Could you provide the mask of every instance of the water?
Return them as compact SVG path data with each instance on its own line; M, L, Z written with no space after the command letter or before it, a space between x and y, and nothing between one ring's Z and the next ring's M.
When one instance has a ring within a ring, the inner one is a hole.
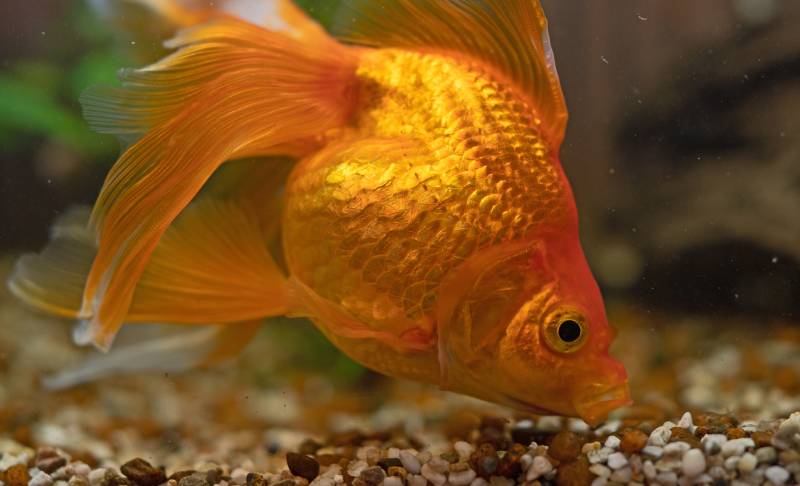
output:
M407 453L389 474L411 475L385 486L423 485L421 478L441 486L439 454L452 462L450 483L478 485L470 475L573 484L637 481L671 483L671 474L728 482L797 481L799 419L783 422L800 407L800 219L800 176L798 128L800 38L793 27L800 11L794 4L770 1L636 2L623 6L550 1L544 4L570 119L560 158L574 191L581 222L581 239L617 333L612 352L627 367L634 405L614 412L606 424L594 429L575 419L536 416L373 373L342 354L306 320L281 318L262 326L252 343L229 363L179 374L173 370L119 375L64 390L45 390L40 379L73 367L91 352L70 342L71 320L49 317L22 305L4 289L0 300L0 481L17 486L31 479L41 486L86 472L76 461L114 469L138 456L168 472L221 469L220 475L191 476L205 484L269 482L317 476L306 470L321 462L324 481L337 482L334 463L344 459L343 481L408 447L435 457L420 477ZM114 82L116 69L155 59L165 51L120 33L132 17L103 19L80 1L29 3L12 1L2 7L0 94L0 274L5 279L20 254L40 249L47 242L50 223L72 206L92 204L119 149L113 137L91 133L81 118L78 96L88 85ZM335 4L305 0L301 5L326 24L339 12ZM151 483L129 465L122 471L137 484L160 484L167 479L150 470ZM705 435L727 434L728 449L716 455ZM287 450L313 454L313 465L293 457L285 474ZM74 466L62 471L59 456L44 446L61 448ZM507 453L501 461L488 448L472 453L482 442ZM674 462L641 450L646 440ZM701 448L704 466L698 467L696 454L683 455L683 448ZM358 481L384 481L375 469ZM625 461L600 457L621 448ZM91 484L112 484L95 470ZM158 25L150 24L151 37L164 36ZM739 452L733 439L750 437ZM606 441L610 433L621 437L622 445ZM498 459L499 470L483 464Z

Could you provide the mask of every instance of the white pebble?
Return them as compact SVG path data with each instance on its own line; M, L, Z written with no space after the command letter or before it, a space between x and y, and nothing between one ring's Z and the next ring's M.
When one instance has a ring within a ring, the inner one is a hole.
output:
M476 472L471 469L467 469L463 471L451 472L448 479L449 483L454 486L465 486L470 484L476 477Z
M643 464L642 468L642 472L643 472L646 478L651 480L655 478L657 474L657 471L652 461L646 460Z
M662 425L663 426L656 427L651 433L648 440L648 444L662 447L667 444L671 436L671 427L667 427Z
M469 459L470 455L473 453L474 449L472 445L464 441L457 441L454 445L454 449L459 456L460 460L465 460Z
M235 468L231 473L231 479L233 483L241 485L246 483L246 478L248 474L247 470L240 468Z
M447 477L443 474L433 469L430 465L426 463L421 468L421 473L423 477L432 483L436 486L440 486L444 485L447 481Z
M52 477L48 474L40 470L33 478L31 478L28 484L30 486L51 486L54 482Z
M783 449L790 449L795 445L800 444L800 412L795 412L790 415L790 417L782 422L772 438L772 443L776 448Z
M604 446L613 449L617 449L622 441L616 436L612 435L609 435L604 444Z
M410 474L407 476L408 486L427 486L427 480L423 476L416 474Z
M757 464L757 459L754 454L749 453L745 453L740 459L737 465L737 467L741 472L745 473L750 472L754 470Z
M725 459L724 464L724 468L729 471L733 471L737 468L740 457L738 456L733 456Z
M693 418L690 412L686 411L682 416L677 425L678 427L689 430L693 429Z
M619 419L613 419L615 420L610 420L595 430L595 434L599 436L612 434L618 431L622 423Z
M589 467L589 471L596 476L601 477L607 477L611 475L611 470L607 467L601 464L595 464Z
M105 477L106 473L106 468L99 468L91 471L88 476L88 479L91 485L93 486L101 483Z
M770 446L761 447L754 452L759 463L774 463L777 459L778 456L775 448Z
M661 457L663 453L663 448L658 446L649 445L642 448L642 454L647 455L655 459L657 459Z
M628 461L624 454L618 452L609 455L607 460L608 466L612 469L618 469L623 467L627 465Z
M418 458L411 452L407 450L402 450L399 454L399 458L404 468L410 473L416 475L420 473L421 464Z
M399 458L400 449L396 447L391 447L387 449L386 456L388 458Z
M705 471L706 467L706 461L703 452L698 449L690 449L683 454L682 463L682 470L684 475L690 477L694 477L699 475Z
M709 476L713 479L722 479L726 478L726 473L725 469L721 466L712 466L708 471Z
M607 482L607 478L603 477L596 477L590 484L590 486L606 486L608 481Z
M785 483L789 478L789 472L782 467L778 466L772 466L767 468L764 474L767 479L775 485L781 485Z
M425 464L435 472L440 473L444 473L448 471L449 467L449 463L445 460L439 457L435 457Z
M480 477L478 477L474 479L470 485L471 486L487 486L488 482L484 479Z
M368 463L364 460L353 461L348 464L347 471L348 474L353 477L358 477L362 471L368 467Z
M657 475L656 478L657 483L665 486L669 486L673 485L677 483L677 473L670 471L666 471L668 472L663 472Z
M750 438L741 438L729 440L722 445L721 449L722 453L725 457L734 456L740 456L744 453L747 448L751 448L755 446L754 441Z
M609 448L604 447L597 450L591 451L587 453L587 458L591 464L602 463L606 462L613 450Z
M726 436L722 434L708 434L702 437L701 442L707 454L714 455L718 453L721 449L722 445L724 445L728 440Z
M552 471L553 467L551 463L543 456L536 456L533 460L531 467L528 469L526 477L527 481L532 481L538 478L546 475Z
M403 486L403 483L402 478L395 476L388 476L390 477L386 477L383 481L383 486Z
M575 418L569 418L567 426L568 430L575 433L587 433L592 429L586 422L581 419Z
M523 471L527 471L528 469L532 464L533 460L533 456L530 455L530 453L525 453L527 454L522 455L520 459L520 464Z
M541 416L539 420L536 425L536 429L543 432L559 432L562 428L562 417L558 416Z
M71 467L75 475L78 475L88 479L88 477L91 471L91 467L86 464L86 463L78 461L70 464L69 467Z
M668 443L663 449L664 455L682 455L692 447L688 443L680 441Z
M335 474L333 477L334 481L336 484L340 484L344 483L344 476L341 474Z
M595 451L601 449L602 445L599 441L594 441L592 442L588 442L583 445L581 450L582 454L587 454L592 451Z
M624 467L614 471L609 478L612 482L625 484L631 480L632 476L632 471L630 467Z

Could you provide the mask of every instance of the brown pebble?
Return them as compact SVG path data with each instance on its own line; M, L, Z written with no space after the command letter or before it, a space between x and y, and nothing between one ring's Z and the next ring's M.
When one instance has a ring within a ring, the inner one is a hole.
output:
M120 476L114 475L101 483L101 486L131 486L134 484L128 478Z
M287 464L291 473L297 476L302 477L310 481L314 479L318 476L320 468L320 464L313 458L307 455L289 452L286 457Z
M89 486L89 484L88 479L82 476L76 475L70 478L68 482L69 486Z
M580 454L584 441L577 435L568 431L561 431L552 438L548 452L549 455L561 462L568 462L573 460Z
M451 464L458 462L460 457L456 452L452 451L448 451L441 454L440 453L440 458L446 461Z
M206 473L196 472L181 478L178 482L178 486L210 486L206 478Z
M163 470L154 467L148 462L141 458L135 458L121 466L121 471L123 475L138 485L145 486L157 486L167 481L166 475Z
M648 439L648 435L637 429L625 431L622 436L620 446L621 451L628 454L632 454L641 451L645 446Z
M741 428L736 427L734 428L730 428L726 430L725 435L729 440L743 438L747 437L747 433Z
M406 478L407 474L408 474L405 468L396 466L392 466L387 469L387 475L390 476L397 477Z
M592 476L589 470L588 460L584 455L575 460L564 464L559 465L556 477L556 484L559 486L584 486L590 484L592 480Z
M246 486L266 486L267 482L265 478L260 474L251 472L247 474L246 479Z
M496 449L491 443L482 443L472 454L469 461L472 468L479 475L487 480L494 474L498 467L499 459Z
M39 459L37 457L36 466L37 468L49 474L66 465L67 463L67 458L59 456L53 456Z
M701 443L699 439L693 434L687 430L683 428L679 427L673 427L671 430L671 434L669 442L676 442L680 441L688 443L690 445L694 448L699 448Z
M382 483L386 476L383 469L378 466L364 468L358 477L369 486L376 486Z
M28 482L30 478L26 464L15 464L4 471L0 477L0 481L2 481L8 486L27 486Z
M527 452L527 448L520 444L513 444L503 456L500 461L496 474L503 477L512 478L518 476L521 472L522 467L520 463L521 457Z
M764 431L757 431L752 433L751 438L754 442L757 447L762 447L771 446L772 437L772 433Z

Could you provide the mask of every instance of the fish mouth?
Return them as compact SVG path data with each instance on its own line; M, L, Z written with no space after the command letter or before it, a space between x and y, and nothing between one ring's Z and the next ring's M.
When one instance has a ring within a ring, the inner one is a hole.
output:
M627 381L622 383L610 386L595 385L591 393L578 398L573 405L581 418L588 424L593 427L604 421L610 412L616 409L633 403L630 397L630 391Z

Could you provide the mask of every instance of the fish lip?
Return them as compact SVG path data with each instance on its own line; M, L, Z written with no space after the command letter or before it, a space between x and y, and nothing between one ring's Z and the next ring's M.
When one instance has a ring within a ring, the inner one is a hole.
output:
M629 405L633 403L630 397L630 392L627 380L622 383L609 386L605 386L601 385L592 387L592 393L580 397L575 401L574 406L580 417L589 425L595 426L604 421L608 414L612 411L623 406Z

